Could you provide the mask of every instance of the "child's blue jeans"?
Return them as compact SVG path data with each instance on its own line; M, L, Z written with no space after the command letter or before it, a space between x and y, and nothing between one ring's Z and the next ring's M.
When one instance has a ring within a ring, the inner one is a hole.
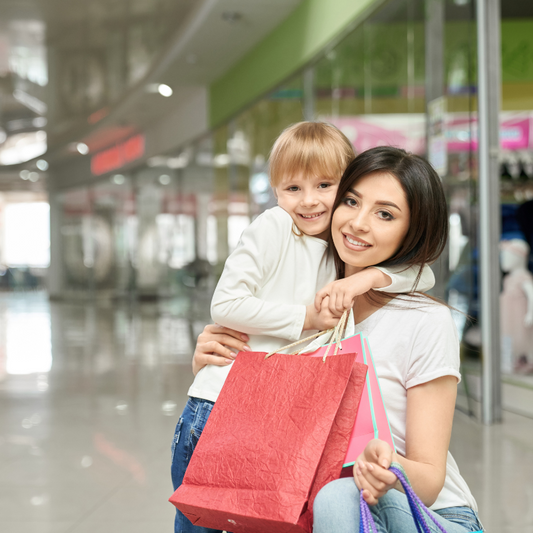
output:
M195 398L189 398L184 410L177 424L171 450L172 452L172 458L171 473L173 485L175 490L182 484L184 475L199 438L204 428L213 407L214 403L206 400ZM220 533L222 531L195 526L176 508L175 527L175 533Z
M344 478L334 481L323 487L316 497L313 508L314 514L314 533L352 533L359 530L359 491L353 478ZM396 490L389 490L379 501L377 505L369 507L380 533L417 533L417 529L410 510L406 495ZM482 527L475 512L467 507L452 507L435 511L430 511L448 533L465 533L481 531ZM441 533L434 523L428 519L428 524L432 532Z

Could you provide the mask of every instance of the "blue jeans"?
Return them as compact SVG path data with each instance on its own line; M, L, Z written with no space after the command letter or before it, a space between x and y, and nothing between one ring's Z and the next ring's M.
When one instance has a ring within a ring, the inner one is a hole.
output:
M317 496L313 506L314 518L313 533L352 533L359 530L359 491L353 478L344 478L334 481L323 487ZM393 489L380 499L378 504L370 507L374 519L379 533L418 533L406 496L402 493ZM475 512L470 507L453 507L434 511L430 511L448 533L464 533L482 531L482 526ZM432 532L441 533L432 521L428 519L428 524Z
M190 461L192 455L214 405L214 403L206 400L195 398L189 398L184 410L177 424L171 450L172 457L171 473L174 491L182 484L184 475ZM222 533L221 531L212 529L195 526L176 508L175 527L175 533Z

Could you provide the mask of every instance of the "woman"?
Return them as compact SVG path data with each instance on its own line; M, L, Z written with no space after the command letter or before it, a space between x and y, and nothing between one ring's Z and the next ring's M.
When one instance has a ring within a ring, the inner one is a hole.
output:
M480 530L476 503L448 450L451 433L459 372L459 343L449 308L421 294L401 296L371 292L357 298L354 307L355 329L369 338L397 452L380 440L372 440L354 465L354 477L337 480L324 487L317 497L314 507L314 533L354 531L359 525L359 490L370 506L381 533L416 533L405 495L401 492L395 476L388 469L392 461L401 463L418 495L433 511L448 533L463 533ZM445 198L439 177L426 161L397 148L379 147L360 154L348 167L342 178L334 206L331 231L339 279L370 266L417 265L435 262L446 244L448 223ZM201 341L224 343L239 349L238 342L230 330ZM196 364L204 357L198 353ZM213 352L222 352L215 344ZM318 298L328 294L327 289Z

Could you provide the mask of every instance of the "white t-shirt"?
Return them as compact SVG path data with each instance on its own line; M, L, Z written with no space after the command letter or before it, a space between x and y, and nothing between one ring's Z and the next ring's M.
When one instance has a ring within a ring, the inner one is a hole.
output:
M326 241L305 235L299 236L293 232L293 221L289 214L278 206L264 212L244 231L237 247L227 260L212 300L211 313L214 322L248 334L250 338L248 344L253 351L273 351L301 338L306 312L306 306L312 304L319 289L335 279L335 266ZM216 401L232 365L221 367L209 365L200 370L188 392L188 396Z
M406 448L406 427L407 389L433 380L440 377L451 375L460 380L460 362L458 334L449 309L443 305L436 303L423 304L395 299L355 326L355 333L360 332L368 338L392 432L398 454L405 456ZM467 506L477 511L477 505L452 456L448 451L446 477L444 486L432 508L434 510L457 506Z
M253 351L271 352L301 338L306 312L306 306L313 304L317 291L335 279L336 275L333 258L324 240L306 235L297 236L291 216L279 206L261 213L243 233L237 247L227 260L212 300L211 313L213 321L224 326L249 334L249 345ZM188 392L190 396L215 402L232 365L222 367L209 365L200 370ZM395 292L409 292L414 284L418 268L379 268L391 277L392 284L380 290ZM434 286L434 276L430 268L425 266L417 289L425 291ZM305 337L313 333L306 331Z

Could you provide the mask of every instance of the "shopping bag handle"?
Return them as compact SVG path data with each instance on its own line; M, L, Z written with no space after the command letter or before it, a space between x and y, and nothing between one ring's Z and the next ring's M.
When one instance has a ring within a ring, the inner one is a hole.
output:
M393 462L390 467L389 470L395 474L403 487L407 498L418 533L432 533L426 520L427 516L435 524L442 533L447 533L443 527L432 515L427 508L413 490L405 471L399 463ZM360 493L360 533L378 533L378 531L367 503L363 498L363 490Z
M288 350L298 345L312 340L323 335L330 333L332 333L326 352L323 358L324 363L332 345L337 344L333 355L337 355L338 351L341 346L340 340L341 342L342 335L346 328L347 321L349 316L349 310L345 310L337 325L333 328L319 332L310 336L278 349L278 350L269 353L264 357L267 359L273 355L282 351ZM292 355L303 353L303 350L292 352Z

